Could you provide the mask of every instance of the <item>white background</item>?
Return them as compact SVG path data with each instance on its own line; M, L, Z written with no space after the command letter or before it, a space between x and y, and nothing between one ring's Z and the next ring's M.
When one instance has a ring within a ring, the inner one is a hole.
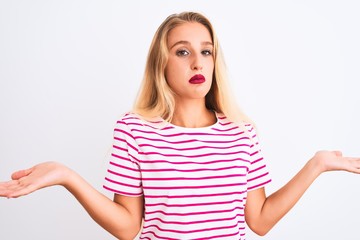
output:
M274 180L267 190L270 194L287 182L318 149L341 149L346 155L359 156L360 115L359 111L360 21L360 6L357 0L327 1L323 0L293 1L129 1L9 1L2 0L0 7L0 181L8 180L12 172L50 159L64 163L78 172L100 191L111 197L102 187L107 158L112 141L112 132L116 119L131 108L143 74L146 55L153 35L160 23L169 15L176 12L194 10L205 14L215 26L223 49L237 100L247 114L257 123L264 152ZM267 236L260 238L249 231L248 239L294 240L307 239L359 239L360 189L360 176L342 172L325 173L318 178L291 212L279 222ZM46 240L75 239L115 239L93 221L71 195L59 186L45 189L19 199L0 199L0 238L13 240L28 239Z

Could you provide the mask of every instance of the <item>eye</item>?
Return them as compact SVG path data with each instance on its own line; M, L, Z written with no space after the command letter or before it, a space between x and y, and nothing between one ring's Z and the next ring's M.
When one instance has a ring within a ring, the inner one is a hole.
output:
M177 56L185 56L189 55L189 52L186 50L180 49L182 50L177 50L176 53Z
M210 50L203 50L201 53L204 55L209 56L207 55L212 55L212 51Z

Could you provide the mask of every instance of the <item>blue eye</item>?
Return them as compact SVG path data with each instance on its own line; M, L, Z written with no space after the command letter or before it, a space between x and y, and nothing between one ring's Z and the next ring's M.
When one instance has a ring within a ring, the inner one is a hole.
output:
M176 50L176 55L179 56L185 56L189 55L189 52L186 50L178 50L177 52Z

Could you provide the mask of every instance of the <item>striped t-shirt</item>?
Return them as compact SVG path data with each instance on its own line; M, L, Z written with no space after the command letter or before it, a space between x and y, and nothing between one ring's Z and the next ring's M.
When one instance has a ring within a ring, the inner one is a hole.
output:
M144 196L144 222L140 239L245 239L246 226L244 214L247 192L262 187L271 181L265 161L261 153L256 135L255 130L250 124L246 125L247 131L230 121L223 115L217 113L217 122L212 126L200 128L186 128L177 126L161 121L148 122L131 113L127 113L117 122L114 132L114 142L107 175L105 179L104 188L118 194L130 196Z

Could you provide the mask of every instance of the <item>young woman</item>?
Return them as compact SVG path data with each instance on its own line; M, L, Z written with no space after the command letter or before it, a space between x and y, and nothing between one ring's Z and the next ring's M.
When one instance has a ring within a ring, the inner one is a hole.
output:
M251 121L237 109L230 96L220 47L211 23L201 14L188 12L169 16L157 30L150 48L143 82L133 110L125 115L117 122L114 133L114 143L104 187L114 193L113 201L97 191L75 172L60 163L52 162L42 163L31 168L13 173L11 181L0 184L0 196L12 198L22 196L42 188L61 184L72 193L96 222L119 239L133 239L140 230L143 223L140 239L245 239L246 223L257 234L264 235L290 210L316 178L325 171L343 170L360 174L360 160L356 158L343 157L339 151L322 151L315 154L292 180L270 196L266 196L264 188L271 180Z

